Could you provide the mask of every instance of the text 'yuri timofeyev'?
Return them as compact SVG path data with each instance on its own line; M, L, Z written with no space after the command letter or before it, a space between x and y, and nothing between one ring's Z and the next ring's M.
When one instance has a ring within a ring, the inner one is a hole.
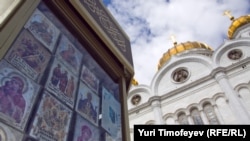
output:
M158 130L153 129L149 131L144 129L138 129L139 135L140 136L169 136L173 137L174 136L185 136L189 138L192 138L194 136L201 136L199 137L203 136L204 132L205 131L189 131L182 129L176 131L172 131L165 129L156 129Z

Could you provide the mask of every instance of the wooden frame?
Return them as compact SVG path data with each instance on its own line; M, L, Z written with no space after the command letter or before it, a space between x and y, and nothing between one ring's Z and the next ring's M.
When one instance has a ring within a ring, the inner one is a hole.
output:
M118 23L111 14L103 5L99 0L93 0L89 1L81 0L69 0L70 3L87 22L103 41L110 50L117 58L120 61L124 64L125 64L126 68L129 73L133 73L133 67L132 58L133 57L128 54L131 54L131 49L130 45L129 38L126 34L122 29Z
M5 1L1 2L0 11L0 30L13 12L14 13L16 9L20 4L22 0L3 0Z

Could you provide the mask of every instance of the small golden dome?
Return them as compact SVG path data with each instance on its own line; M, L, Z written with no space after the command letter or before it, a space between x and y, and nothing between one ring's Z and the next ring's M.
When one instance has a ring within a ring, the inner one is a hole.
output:
M137 86L138 84L138 82L134 77L131 82L134 86Z
M212 51L213 49L207 45L203 43L197 42L192 42L188 41L188 42L177 44L175 44L175 46L171 48L165 53L163 55L161 59L159 60L158 69L159 70L171 57L172 56L185 51L188 50L195 48L200 48L207 49Z
M228 38L231 39L232 39L235 32L239 27L243 27L242 26L247 24L250 23L250 15L242 16L236 19L232 16L231 17L230 11L226 11L225 10L224 15L226 15L230 17L230 20L232 20L232 22L228 30Z

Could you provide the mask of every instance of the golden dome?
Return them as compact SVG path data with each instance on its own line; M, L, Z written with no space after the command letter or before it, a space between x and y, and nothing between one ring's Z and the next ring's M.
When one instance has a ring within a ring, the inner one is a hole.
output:
M138 84L138 82L134 77L131 81L131 83L135 86L139 85Z
M171 48L165 53L164 53L162 57L159 61L158 67L158 71L165 63L166 62L172 57L170 56L172 56L185 51L188 50L195 48L200 48L207 49L212 51L213 49L207 45L203 43L197 42L189 42L188 40L188 42L177 44L175 44L175 46Z
M230 11L226 11L224 14L229 16L231 18L229 19L233 21L232 22L228 30L228 38L231 39L232 39L233 35L238 28L243 26L244 25L248 24L249 22L250 24L250 15L242 16L236 19L234 19L234 17L230 15Z

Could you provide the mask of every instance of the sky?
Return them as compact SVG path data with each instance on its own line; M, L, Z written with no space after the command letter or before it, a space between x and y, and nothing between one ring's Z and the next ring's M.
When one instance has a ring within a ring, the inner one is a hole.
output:
M170 36L174 36L177 43L183 43L189 41L196 41L205 43L215 50L222 44L227 37L228 28L231 24L230 18L222 14L228 9L234 17L237 18L244 15L250 14L250 0L102 0L110 12L120 25L129 38L130 39L133 59L134 69L135 74L134 77L138 82L140 84L151 85L151 81L157 72L157 66L160 59L167 50L173 47L173 42Z

